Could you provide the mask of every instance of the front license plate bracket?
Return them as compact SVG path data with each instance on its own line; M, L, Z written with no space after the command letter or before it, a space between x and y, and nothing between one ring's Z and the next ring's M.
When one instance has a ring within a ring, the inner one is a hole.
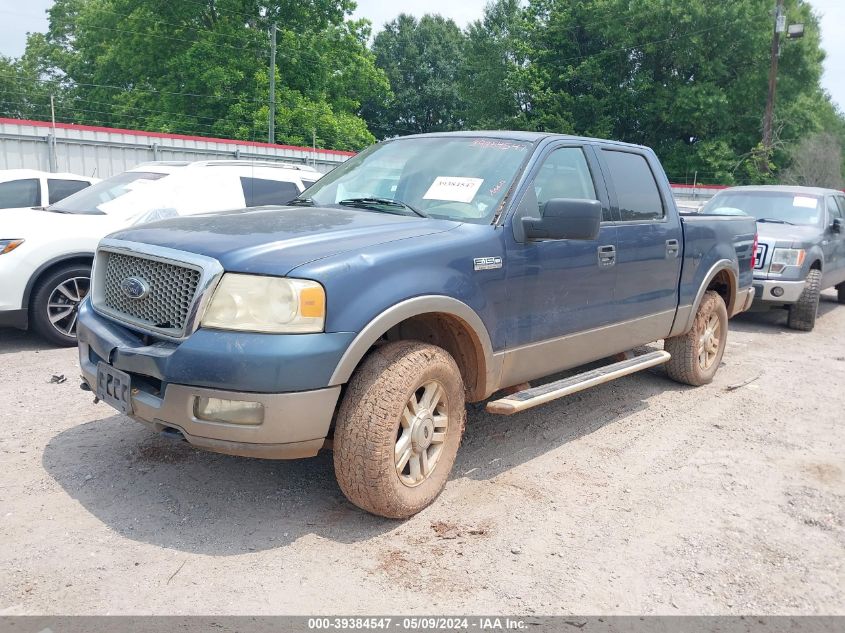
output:
M97 382L95 392L98 398L124 414L132 414L131 391L131 378L128 374L101 361L97 367Z

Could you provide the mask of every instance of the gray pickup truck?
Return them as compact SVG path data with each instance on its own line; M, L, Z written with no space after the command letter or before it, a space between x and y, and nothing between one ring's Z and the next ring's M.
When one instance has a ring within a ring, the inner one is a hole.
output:
M751 305L755 223L752 218L678 214L667 179L654 153L646 147L577 137L523 132L467 132L406 137L374 145L334 170L284 207L179 218L123 230L100 243L90 294L79 310L78 340L84 387L112 406L158 431L213 451L264 458L306 458L332 445L336 475L343 491L357 506L387 517L407 517L434 501L448 479L463 434L466 402L486 402L489 413L509 415L660 363L673 379L693 386L711 382L722 360L730 317ZM530 387L527 383L663 339L666 347Z
M752 186L726 189L715 196L702 209L703 213L730 215L742 213L756 217L759 234L754 272L755 308L788 308L788 324L791 329L810 331L814 328L821 291L831 287L837 287L839 304L845 302L845 194L837 190L792 186Z

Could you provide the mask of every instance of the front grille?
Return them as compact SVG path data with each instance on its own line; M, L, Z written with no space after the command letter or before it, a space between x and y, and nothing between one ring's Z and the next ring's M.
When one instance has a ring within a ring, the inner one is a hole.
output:
M105 308L115 316L135 323L142 327L150 328L180 337L184 333L202 274L199 269L141 257L112 252L108 252L104 263L102 303ZM143 281L148 287L148 294L141 298L132 298L124 292L123 283L130 278L136 278Z

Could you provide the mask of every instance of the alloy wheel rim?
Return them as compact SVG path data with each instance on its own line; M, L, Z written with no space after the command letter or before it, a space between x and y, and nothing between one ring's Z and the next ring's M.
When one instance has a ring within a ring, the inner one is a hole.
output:
M708 318L703 332L699 340L698 356L699 360L699 364L702 369L709 369L715 361L719 351L720 346L721 324L717 315L711 314Z
M89 291L91 280L87 277L73 277L64 281L54 288L48 299L47 306L47 317L53 328L63 336L76 337L76 330L79 305Z
M410 397L403 410L394 450L396 472L401 482L408 487L416 487L428 479L436 467L443 453L449 423L448 404L443 386L438 381L429 381L420 386Z

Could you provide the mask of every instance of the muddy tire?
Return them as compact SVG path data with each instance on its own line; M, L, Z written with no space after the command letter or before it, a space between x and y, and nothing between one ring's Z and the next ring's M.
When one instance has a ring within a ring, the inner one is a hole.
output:
M821 289L821 271L813 268L809 273L806 280L804 289L799 299L796 303L789 306L787 324L789 328L801 331L811 331L814 327L819 305Z
M845 304L845 282L844 282L836 286L837 294L837 300L839 304Z
M77 318L79 305L89 291L91 267L83 264L69 264L56 270L38 282L31 299L29 316L31 326L41 337L58 346L73 346L77 344L76 332Z
M334 468L340 488L352 503L373 514L398 519L410 517L432 503L443 490L455 460L462 436L466 417L464 384L454 358L437 346L411 341L400 341L383 346L372 353L355 372L348 386L339 410L334 436Z
M728 318L726 306L721 296L713 291L707 291L704 296L697 311L692 329L686 334L664 340L664 349L672 355L666 366L669 377L678 382L694 386L698 386L710 383L719 367L726 346L728 326Z

